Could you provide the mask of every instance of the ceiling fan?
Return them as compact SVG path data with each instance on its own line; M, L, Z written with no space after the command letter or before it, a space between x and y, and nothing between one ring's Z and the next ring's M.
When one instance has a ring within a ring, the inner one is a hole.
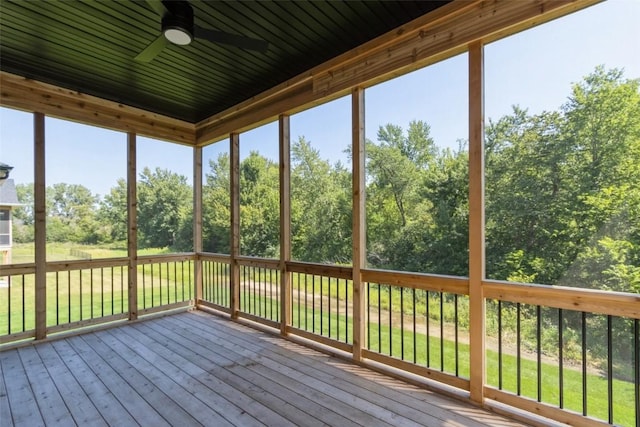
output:
M178 45L188 45L196 38L249 50L264 52L268 49L268 42L262 40L200 27L194 23L194 12L190 4L186 1L146 0L150 7L161 16L161 34L134 58L139 62L148 63L156 57L169 42Z

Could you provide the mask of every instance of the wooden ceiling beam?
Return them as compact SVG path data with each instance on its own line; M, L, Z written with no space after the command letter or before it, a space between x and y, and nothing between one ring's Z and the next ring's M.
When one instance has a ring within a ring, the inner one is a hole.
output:
M0 72L0 105L25 111L42 113L48 116L124 132L133 132L142 136L193 146L195 142L195 124L157 114L133 107L77 92L5 72Z
M602 0L455 0L450 3L409 23L360 46L245 102L223 112L214 115L196 124L196 144L201 146L226 138L230 132L241 132L276 119L281 114L292 114L347 94L354 87L367 87L425 66L465 51L470 43L475 41L490 42L600 2Z

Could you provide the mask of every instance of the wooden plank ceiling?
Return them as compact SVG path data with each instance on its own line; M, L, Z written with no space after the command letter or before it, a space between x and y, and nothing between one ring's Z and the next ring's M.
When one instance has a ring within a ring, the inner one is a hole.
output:
M123 0L119 1L14 1L0 0L0 70L192 123L196 123L265 91L330 59L444 5L448 1L190 1L195 13L195 23L199 26L265 40L269 43L268 51L261 53L195 39L189 46L168 45L151 63L136 62L133 58L160 34L160 17L146 1Z

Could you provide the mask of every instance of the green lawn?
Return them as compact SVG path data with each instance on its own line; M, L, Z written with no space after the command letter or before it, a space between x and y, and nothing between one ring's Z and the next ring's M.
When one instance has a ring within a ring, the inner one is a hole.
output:
M62 324L79 320L128 312L126 267L109 268L47 274L47 326ZM345 297L351 293L351 281L324 278L293 274L292 283L294 298L292 306L292 326L349 343L352 338L352 319L344 315ZM368 336L370 350L453 374L456 370L456 349L454 341L401 329L395 324L389 327L384 320L382 325L369 323ZM147 265L138 267L138 308L157 306L191 298L192 286L181 287L183 280L192 282L193 269L186 263L174 263ZM0 335L34 329L34 278L34 274L12 277L12 286L0 288ZM428 316L434 324L438 324L440 316L440 296L436 293L418 295L414 301L413 295L389 292L389 288L372 286L368 293L374 312L379 300L381 310L391 310L398 315L402 304L405 313L415 310L418 316ZM614 424L625 426L636 426L634 410L634 383L613 379ZM608 418L607 398L608 381L602 376L590 372L586 378L588 415L604 420ZM578 369L565 367L563 371L563 407L577 412L582 413L582 373ZM243 310L279 322L280 302L263 294L254 296L243 292L240 297ZM541 365L541 401L553 405L559 406L559 371L557 363L545 362ZM520 361L520 394L537 400L538 366L535 360L523 357ZM517 393L517 358L509 354L502 354L502 390ZM498 387L498 353L493 349L487 349L487 384ZM458 376L465 378L469 377L469 346L461 341L457 346ZM86 249L96 258L104 256L117 257L126 255L126 250L119 248ZM451 298L445 298L442 302L444 323L450 328L454 307ZM459 317L461 330L466 328L466 298L459 298ZM62 257L70 252L68 245L52 245L52 255ZM265 283L273 278L263 271L252 276L254 280ZM318 307L321 294L325 296L322 314ZM342 313L335 313L336 295L341 306ZM151 255L164 252L159 250L151 250L144 254ZM228 291L224 299L216 302L228 305ZM312 309L312 293L315 294L316 310ZM331 295L331 313L326 297ZM224 281L227 276L223 274L216 279ZM309 294L305 302L305 289Z

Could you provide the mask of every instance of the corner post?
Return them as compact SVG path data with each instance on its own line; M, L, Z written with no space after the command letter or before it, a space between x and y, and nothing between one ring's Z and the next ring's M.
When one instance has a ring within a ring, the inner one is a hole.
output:
M46 324L47 310L46 303L47 299L46 284L47 280L46 273L46 200L45 163L45 115L37 112L33 114L34 122L34 213L35 267L35 337L37 341L46 338Z
M284 114L279 116L279 164L280 196L280 264L279 266L281 279L280 296L280 304L281 308L280 319L281 335L287 335L287 328L291 323L291 274L287 269L287 263L291 258L291 214L290 181L291 177L290 168L290 120L289 116Z
M127 235L128 277L128 298L129 320L136 320L138 316L137 310L138 306L137 255L137 182L136 147L136 134L132 132L127 133Z
M483 45L480 40L469 45L469 208L469 285L470 335L470 399L479 404L484 404L484 386L486 381L485 356L485 302L483 293L482 282L485 278L485 240L484 193L484 72Z
M194 156L193 161L193 239L194 261L194 282L195 286L194 293L194 306L197 307L201 300L203 295L203 287L202 264L200 257L202 250L202 188L203 184L202 155L202 147L195 147L193 152Z
M240 295L240 268L236 258L240 255L240 182L239 155L239 133L231 133L230 138L230 200L231 232L230 277L230 311L232 320L238 318Z
M352 259L353 267L352 271L353 301L353 359L359 362L362 358L362 350L367 347L365 328L367 302L362 279L361 270L366 267L366 242L365 191L366 187L365 176L365 113L364 88L354 88L352 92L352 207L353 211L352 220Z

